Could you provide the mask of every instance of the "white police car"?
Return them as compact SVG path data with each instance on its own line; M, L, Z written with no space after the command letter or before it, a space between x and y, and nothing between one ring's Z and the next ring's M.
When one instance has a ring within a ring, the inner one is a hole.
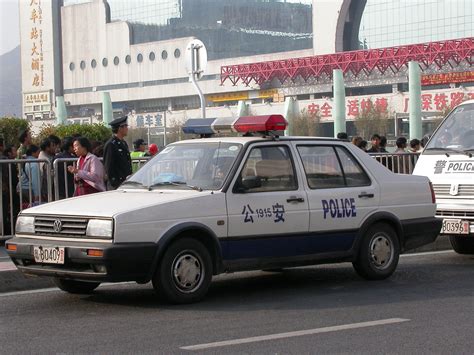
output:
M103 281L134 281L145 283L151 280L155 289L167 300L177 303L196 302L206 294L213 275L243 270L279 268L351 260L356 271L365 279L385 279L396 270L400 252L435 241L441 227L441 221L435 218L435 197L428 178L393 174L378 162L348 142L327 138L266 136L227 138L207 138L182 141L169 145L127 181L117 190L54 202L23 211L18 218L15 238L7 242L7 250L17 267L25 273L54 277L59 288L68 292L83 293L92 291ZM286 121L281 115L240 117L235 123L225 119L190 120L183 129L188 133L208 134L228 127L237 132L279 131L285 128Z

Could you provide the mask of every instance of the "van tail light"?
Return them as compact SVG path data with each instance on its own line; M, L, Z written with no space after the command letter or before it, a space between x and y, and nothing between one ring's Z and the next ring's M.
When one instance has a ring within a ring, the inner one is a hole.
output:
M436 203L436 198L433 186L431 182L432 181L429 181L429 185L431 193L432 201L432 203Z

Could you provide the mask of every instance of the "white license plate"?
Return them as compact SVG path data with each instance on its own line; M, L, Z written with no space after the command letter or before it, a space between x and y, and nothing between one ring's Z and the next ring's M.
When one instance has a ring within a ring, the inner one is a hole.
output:
M443 221L441 233L446 234L469 234L469 221L464 221L460 219L444 219Z
M34 257L36 262L39 263L62 264L64 264L64 258L65 252L64 248L56 247L52 247L34 246Z

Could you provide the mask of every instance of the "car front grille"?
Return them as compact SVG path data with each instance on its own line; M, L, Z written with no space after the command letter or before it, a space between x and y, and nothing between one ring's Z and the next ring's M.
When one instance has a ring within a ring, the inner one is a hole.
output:
M57 216L59 217L43 216L35 216L35 235L54 236L85 236L88 222L88 219L83 218L67 217Z
M441 198L442 197L455 198L474 197L474 185L470 184L459 184L457 192L458 193L454 195L450 194L451 186L451 184L433 184L434 191L436 196Z
M474 219L474 211L463 211L445 210L437 210L436 213L436 217L443 218L451 217L455 217L460 218L458 217L469 219Z

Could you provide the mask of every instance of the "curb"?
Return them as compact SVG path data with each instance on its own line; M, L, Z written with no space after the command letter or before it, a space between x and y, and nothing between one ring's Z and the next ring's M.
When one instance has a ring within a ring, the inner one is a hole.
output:
M18 291L33 290L45 288L55 287L52 277L27 276L18 270L14 269L9 269L2 272L0 267L0 294L3 293ZM406 254L434 251L448 250L452 249L448 237L444 236L439 236L435 242L416 249L411 250ZM5 263L13 265L10 261Z

